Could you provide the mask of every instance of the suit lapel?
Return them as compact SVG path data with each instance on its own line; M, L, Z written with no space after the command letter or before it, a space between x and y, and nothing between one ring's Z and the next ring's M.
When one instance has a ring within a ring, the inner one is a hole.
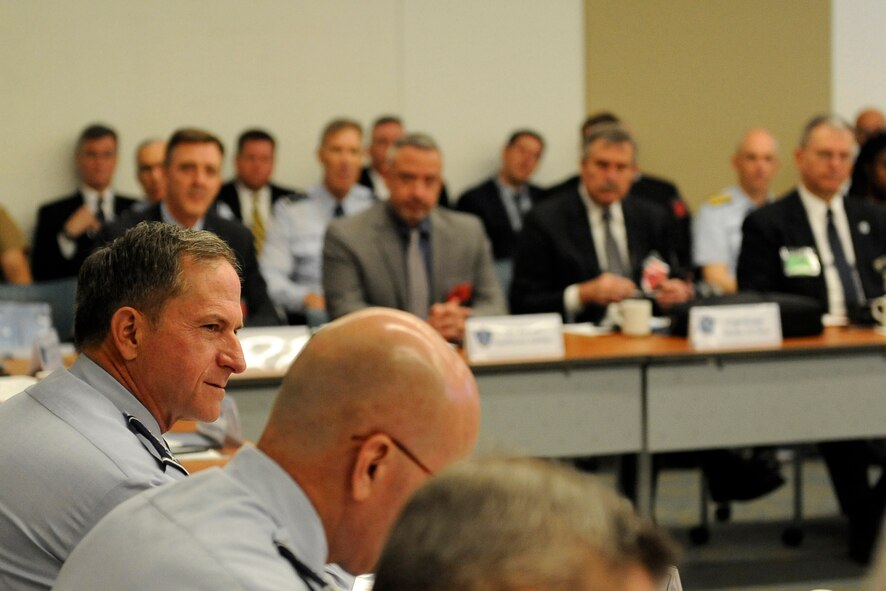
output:
M642 273L642 260L640 260L640 256L650 251L647 239L647 235L648 229L643 226L640 213L635 207L631 197L629 196L621 201L624 220L627 246L628 248L628 258L630 262L632 276L639 277ZM658 253L658 257L672 265L674 262L666 260L666 253Z
M599 274L600 268L599 262L591 232L587 209L576 189L570 197L568 207L563 209L566 215L564 223L570 238L569 244L574 245L576 257L580 264L582 277L592 277Z

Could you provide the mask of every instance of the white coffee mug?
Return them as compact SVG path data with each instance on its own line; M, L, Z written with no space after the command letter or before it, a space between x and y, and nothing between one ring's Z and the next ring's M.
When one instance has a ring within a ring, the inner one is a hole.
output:
M871 301L871 312L879 327L882 328L886 327L886 296L882 296Z
M645 299L626 299L619 304L619 310L621 314L621 332L626 335L631 336L645 336L650 334L651 330L652 308L652 302Z

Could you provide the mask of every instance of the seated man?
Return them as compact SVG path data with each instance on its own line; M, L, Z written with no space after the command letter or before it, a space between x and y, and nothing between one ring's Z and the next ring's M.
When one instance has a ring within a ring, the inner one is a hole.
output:
M691 266L691 215L676 186L668 180L650 175L636 168L630 191L630 195L655 204L665 209L673 227L671 231L675 244L675 251L678 263L684 269L688 271ZM600 112L587 117L580 130L581 141L584 146L591 135L592 127L602 124L621 124L620 118L610 112ZM544 196L553 195L578 186L580 177L573 176L545 190Z
M80 272L75 317L75 342L81 354L69 371L62 369L0 405L0 469L4 482L0 492L0 588L11 591L49 589L74 546L111 508L142 490L183 478L187 474L174 458L160 436L179 419L216 420L229 376L246 368L236 331L241 327L240 286L234 254L218 236L205 232L186 232L170 224L141 224L108 246L99 249L86 260Z
M732 165L737 174L738 184L724 189L719 193L707 199L700 208L693 222L693 263L701 269L702 278L716 294L730 294L737 290L735 271L741 244L741 226L747 213L773 200L770 189L771 181L778 169L777 144L773 136L765 129L751 129L743 136L732 159Z
M502 164L498 174L462 194L457 203L457 209L478 216L481 220L492 245L494 258L499 261L512 259L517 234L521 230L524 217L541 196L542 190L529 182L541 158L544 147L543 138L534 131L523 129L512 133L501 153Z
M136 199L116 194L110 187L117 160L117 136L114 130L103 125L95 124L84 129L77 142L75 161L81 184L77 192L42 206L38 212L31 256L32 269L36 280L46 280L77 276L80 266L96 245L96 239L103 226L137 203Z
M439 149L430 137L422 134L408 134L399 140L389 153L388 174L389 199L354 217L332 222L327 233L323 253L323 283L330 314L334 318L367 306L383 306L404 309L428 321L447 341L463 340L465 318L472 313L487 315L506 313L506 306L493 268L489 244L479 221L473 216L436 207L442 181L442 159Z
M476 383L460 356L425 324L403 312L374 309L348 316L320 330L307 344L288 371L257 446L245 445L223 470L204 471L183 482L135 498L110 514L78 547L62 569L55 590L116 589L257 589L282 591L332 589L323 573L324 563L335 563L348 573L365 573L374 568L389 528L412 492L432 475L471 452L479 429L479 401Z
M639 295L644 273L651 265L661 270L678 267L670 225L664 211L659 207L634 197L626 198L636 173L635 144L628 131L616 123L594 126L585 146L580 168L581 183L548 198L532 210L526 218L515 256L513 281L510 294L511 312L519 313L560 312L567 322L600 322L607 315L607 305ZM689 300L693 294L692 285L683 279L662 277L660 281L646 286L646 295L653 298L663 310Z
M31 284L32 276L26 253L26 243L20 229L8 215L4 208L0 205L0 282L16 284Z
M214 135L195 129L182 129L175 132L169 140L164 167L167 195L163 201L144 210L128 212L113 223L108 225L101 234L105 242L121 235L128 229L143 221L164 222L195 230L207 230L220 236L235 252L242 274L245 324L252 326L275 325L281 323L268 296L265 281L260 273L251 232L238 222L224 219L211 211L210 207L221 183L220 177L224 147Z
M810 297L818 301L822 310L836 319L854 318L869 308L869 301L884 294L882 262L886 256L886 212L862 199L845 198L843 192L851 170L856 148L852 128L836 116L817 116L807 123L794 156L801 183L786 196L749 214L744 223L742 245L737 271L739 289L791 293ZM867 446L864 441L825 442L818 446L828 466L838 500L849 521L849 543L851 556L859 562L868 562L883 509L883 485L875 487L869 483Z
M239 220L251 230L254 235L257 255L261 254L267 228L271 221L273 208L282 197L295 194L294 189L277 185L271 182L275 161L276 144L272 135L262 129L250 129L242 132L238 139L235 159L236 177L223 185L215 199L216 213L226 218Z
M636 515L629 502L594 480L561 466L536 460L493 459L461 463L424 485L409 501L391 531L378 566L373 591L518 591L522 590L545 591L658 591L666 568L674 563L675 549L667 535Z
M331 219L359 213L371 206L374 200L369 189L357 184L360 163L362 130L359 124L349 119L336 119L327 124L321 135L317 156L324 170L322 182L312 187L305 198L284 199L275 207L273 223L269 229L261 259L262 269L268 281L270 296L277 305L285 309L290 324L302 324L319 325L326 321L326 303L321 284L321 258L323 238Z

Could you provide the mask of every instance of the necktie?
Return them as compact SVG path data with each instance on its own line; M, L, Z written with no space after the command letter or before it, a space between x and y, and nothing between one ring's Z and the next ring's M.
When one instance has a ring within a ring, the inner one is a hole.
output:
M608 270L612 274L628 277L630 274L629 268L625 265L619 251L618 245L612 232L611 224L612 216L609 207L603 209L602 218L604 223L605 237L605 252Z
M266 234L265 224L262 215L259 205L259 195L257 191L252 191L252 223L251 228L254 239L255 250L257 255L261 253Z
M828 207L827 214L827 232L828 240L843 291L847 310L859 305L861 302L854 278L854 269L849 263L846 257L834 223L832 211Z
M131 414L124 413L130 430L139 435L149 442L155 449L159 455L158 461L165 472L167 466L172 466L187 476L188 472L176 459L169 450L167 446L147 429L144 424Z
M408 289L408 311L422 318L427 318L429 293L427 271L420 243L420 232L418 228L412 228L410 232L406 256Z
M99 193L97 200L96 218L100 223L100 224L104 225L106 218L103 207L104 197Z
M344 212L343 207L341 203L337 203L335 208L334 211L334 216L335 218L339 218L344 216Z

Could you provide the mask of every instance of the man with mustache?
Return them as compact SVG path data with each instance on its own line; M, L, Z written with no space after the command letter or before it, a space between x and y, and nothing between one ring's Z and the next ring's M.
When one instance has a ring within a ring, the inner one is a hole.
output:
M125 230L143 221L165 222L194 230L207 230L221 237L235 252L242 274L242 302L246 324L252 326L276 325L280 322L267 292L266 283L259 270L252 232L239 222L224 219L210 210L221 185L222 160L224 151L223 145L217 137L200 129L185 128L176 131L168 141L164 169L167 192L165 200L144 210L128 212L101 231L105 242L123 234Z
M580 166L580 183L546 199L527 214L516 249L510 299L512 313L559 312L567 322L600 322L607 314L607 307L628 298L641 296L640 286L663 309L685 302L693 296L692 284L682 279L668 276L668 270L678 268L671 225L662 209L635 197L626 199L637 171L635 142L627 130L618 124L601 124L593 128L588 136ZM654 267L660 280L649 282L649 270Z

